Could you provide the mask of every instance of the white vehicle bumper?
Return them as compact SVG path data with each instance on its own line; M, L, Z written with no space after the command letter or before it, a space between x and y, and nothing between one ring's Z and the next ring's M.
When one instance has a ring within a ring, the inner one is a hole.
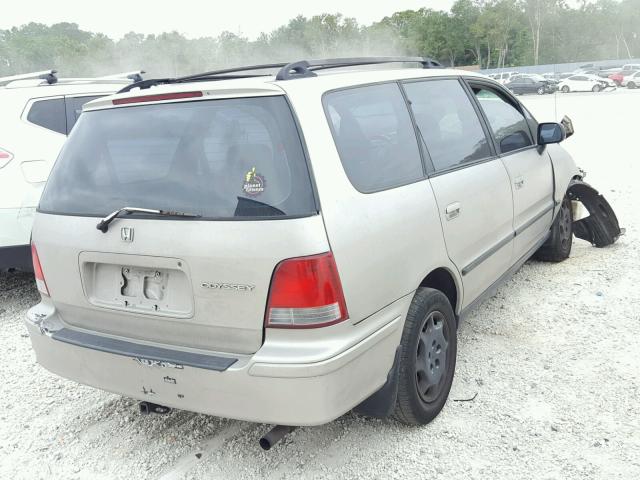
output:
M31 269L30 242L31 229L35 213L35 207L25 207L21 208L0 208L0 268L4 268L13 267Z
M290 331L268 332L260 350L253 355L234 355L220 354L217 358L226 363L231 358L236 362L221 370L183 365L156 355L140 356L135 354L102 350L59 340L60 332L69 331L53 306L40 303L29 311L25 322L39 363L52 372L75 381L140 400L180 409L236 419L274 424L303 426L327 423L351 410L383 385L393 364L396 349L399 343L405 316L411 299L409 294L356 325L345 323L321 329L324 341L311 339L295 341L297 331ZM141 348L159 347L137 343ZM99 337L108 341L118 339Z

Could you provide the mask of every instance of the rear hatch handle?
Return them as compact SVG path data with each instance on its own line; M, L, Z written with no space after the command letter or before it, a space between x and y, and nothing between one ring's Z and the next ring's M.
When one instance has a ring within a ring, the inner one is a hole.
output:
M96 226L96 228L104 233L108 231L109 224L122 214L140 213L160 216L181 217L198 218L202 215L183 212L144 208L132 207L122 207L103 218Z

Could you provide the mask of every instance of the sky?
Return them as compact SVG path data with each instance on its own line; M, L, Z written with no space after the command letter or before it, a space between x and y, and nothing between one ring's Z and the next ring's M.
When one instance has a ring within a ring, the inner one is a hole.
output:
M300 14L308 17L322 13L342 13L348 17L354 17L361 24L368 25L396 11L425 7L435 9L448 10L455 0L385 0L243 0L180 0L176 1L158 0L110 0L103 2L88 0L21 0L4 3L0 17L0 30L33 22L49 24L61 22L77 23L82 29L103 33L114 39L120 38L129 31L146 34L177 31L190 38L206 36L216 36L225 30L254 39L262 32L269 32Z

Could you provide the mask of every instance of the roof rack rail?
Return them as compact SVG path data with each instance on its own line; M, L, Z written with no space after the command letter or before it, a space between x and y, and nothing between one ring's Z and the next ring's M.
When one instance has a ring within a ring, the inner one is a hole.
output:
M284 67L287 63L275 63L271 64L264 64L238 67L211 71L181 77L152 79L137 81L121 89L118 93L125 93L135 88L145 89L156 85L174 83L185 83L193 81L220 80L230 79L249 78L269 75L265 74L228 75L233 73L280 68Z
M99 77L96 78L103 79L129 79L134 82L138 82L143 81L142 74L147 73L143 70L134 70L136 71L131 71L118 73Z
M270 75L271 74L238 74L244 72L272 69L279 69L276 75L276 80L287 80L291 79L316 76L315 70L363 65L370 65L390 63L419 63L424 68L443 68L439 62L427 57L361 57L307 60L289 63L275 63L246 66L210 71L182 77L152 79L137 81L121 89L118 93L125 93L135 88L145 89L156 85L178 83L184 83L196 81L207 81L248 78Z
M276 76L276 80L288 80L298 78L312 77L316 76L314 71L323 69L382 64L391 63L418 63L422 65L422 68L443 68L440 63L428 57L390 57L362 57L304 60L290 63L282 67Z
M54 84L58 80L56 76L57 71L52 69L51 70L47 70L22 74L3 77L0 77L0 84L5 84L9 83L13 81L33 79L42 79L46 81L50 84Z

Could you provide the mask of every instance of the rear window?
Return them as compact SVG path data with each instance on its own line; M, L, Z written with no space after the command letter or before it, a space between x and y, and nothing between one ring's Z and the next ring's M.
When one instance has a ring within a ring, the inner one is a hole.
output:
M103 216L124 206L179 211L201 215L205 219L241 217L268 217L308 215L317 212L310 179L300 139L289 107L284 97L260 97L124 107L83 113L62 151L43 194L39 207L41 212L87 216Z

